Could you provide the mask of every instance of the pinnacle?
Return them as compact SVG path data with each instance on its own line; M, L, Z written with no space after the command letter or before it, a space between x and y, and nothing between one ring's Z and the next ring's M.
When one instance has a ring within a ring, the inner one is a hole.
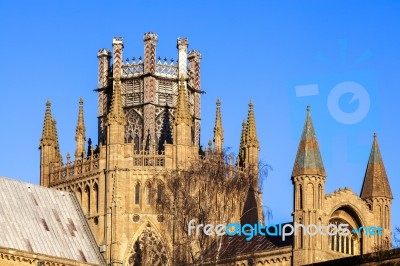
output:
M42 136L41 138L40 145L49 145L55 141L55 137L53 125L53 120L51 112L51 104L50 100L47 100L46 104L46 108L44 121L43 128Z
M224 139L223 132L222 122L220 106L221 104L220 99L217 99L216 104L216 117L214 129L214 139L215 147L216 151L220 152L222 151L223 139Z
M247 127L247 133L246 140L248 145L258 147L259 145L256 130L256 126L254 112L254 108L253 110L254 105L252 101L250 101L249 106L248 116Z
M182 74L179 81L179 91L177 108L176 113L176 123L180 123L183 122L187 124L187 125L191 125L192 123L191 115L190 115L186 92L185 87L185 80Z
M116 122L120 124L124 124L124 118L125 120L124 113L122 103L122 99L120 87L120 80L121 79L117 78L114 81L114 88L113 92L111 105L110 112L108 116L109 121L111 122L112 121Z

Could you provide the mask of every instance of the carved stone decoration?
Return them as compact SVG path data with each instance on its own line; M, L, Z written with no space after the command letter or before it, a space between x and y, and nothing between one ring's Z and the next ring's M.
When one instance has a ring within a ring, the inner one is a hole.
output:
M125 131L125 142L130 143L134 142L135 144L135 139L139 137L139 143L141 143L142 137L142 129L143 121L139 114L133 109L130 109L126 114L126 121L127 123Z
M134 243L131 249L131 253L128 260L128 266L144 266L148 265L157 266L162 266L169 265L166 250L158 234L152 229L150 224L147 224L146 227L138 238Z
M156 119L156 136L157 140L158 150L160 152L165 149L164 148L164 143L171 144L173 143L172 134L172 123L173 119L171 116L170 112L170 108L168 106L164 106L164 111L159 114Z

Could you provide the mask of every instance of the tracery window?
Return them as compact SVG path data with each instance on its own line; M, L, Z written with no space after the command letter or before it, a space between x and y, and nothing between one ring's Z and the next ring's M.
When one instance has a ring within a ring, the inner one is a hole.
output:
M128 261L128 266L140 266L144 265L163 266L168 266L169 264L166 249L160 237L152 228L148 223L146 227L138 238L132 246L130 255Z

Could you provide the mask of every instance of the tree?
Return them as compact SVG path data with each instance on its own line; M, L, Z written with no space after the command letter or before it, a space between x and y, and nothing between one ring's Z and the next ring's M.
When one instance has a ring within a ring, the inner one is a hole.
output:
M244 169L235 166L232 162L233 154L219 153L213 153L210 148L204 156L194 159L188 167L167 172L156 173L154 179L163 179L163 193L154 193L155 200L153 201L158 212L165 217L164 221L171 235L173 246L173 265L183 265L192 264L203 265L207 259L204 255L212 243L217 242L218 251L221 247L222 238L215 235L211 236L206 235L202 230L188 232L188 224L193 219L196 225L205 224L217 225L240 221L244 201L250 186L257 180L263 180L267 175L269 167L265 165L254 167L248 167ZM218 261L218 256L212 259Z
M399 248L400 246L400 227L398 226L395 227L394 238L394 246L395 248Z

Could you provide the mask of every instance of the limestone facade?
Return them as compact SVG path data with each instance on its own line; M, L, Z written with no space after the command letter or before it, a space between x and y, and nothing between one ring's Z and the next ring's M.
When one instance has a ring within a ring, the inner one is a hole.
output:
M149 265L171 265L171 255L173 249L171 231L164 226L163 217L152 208L151 196L163 189L164 179L154 180L154 173L186 168L194 158L198 158L203 152L200 146L200 104L201 96L200 69L201 53L194 50L188 52L188 39L178 37L177 46L178 60L157 59L156 46L159 37L153 33L144 34L144 56L123 59L123 38L114 38L112 43L113 51L101 49L98 53L98 144L95 148L90 139L86 142L82 99L79 103L78 120L76 131L76 148L74 162L67 155L67 161L63 162L59 148L55 120L51 113L51 103L47 102L42 138L40 144L40 185L75 193L106 262L110 265L136 265L137 253L146 248L158 256ZM326 195L324 189L327 176L325 172L309 109L292 175L294 199L293 221L306 225L312 224L347 223L354 229L362 226L379 225L384 228L384 237L361 236L353 235L345 238L338 236L295 236L293 242L286 246L262 250L248 254L237 254L220 262L225 265L298 265L366 253L391 246L391 206L392 196L377 142L375 138L363 187L364 194L359 196L347 188ZM249 106L248 120L243 122L240 148L235 167L250 168L257 174L259 146L252 102ZM214 140L214 150L220 152L223 147L223 132L220 105L218 100ZM256 178L252 186L255 190L258 218L262 218L261 199ZM372 193L377 179L386 187L378 193ZM144 242L145 237L152 241Z

